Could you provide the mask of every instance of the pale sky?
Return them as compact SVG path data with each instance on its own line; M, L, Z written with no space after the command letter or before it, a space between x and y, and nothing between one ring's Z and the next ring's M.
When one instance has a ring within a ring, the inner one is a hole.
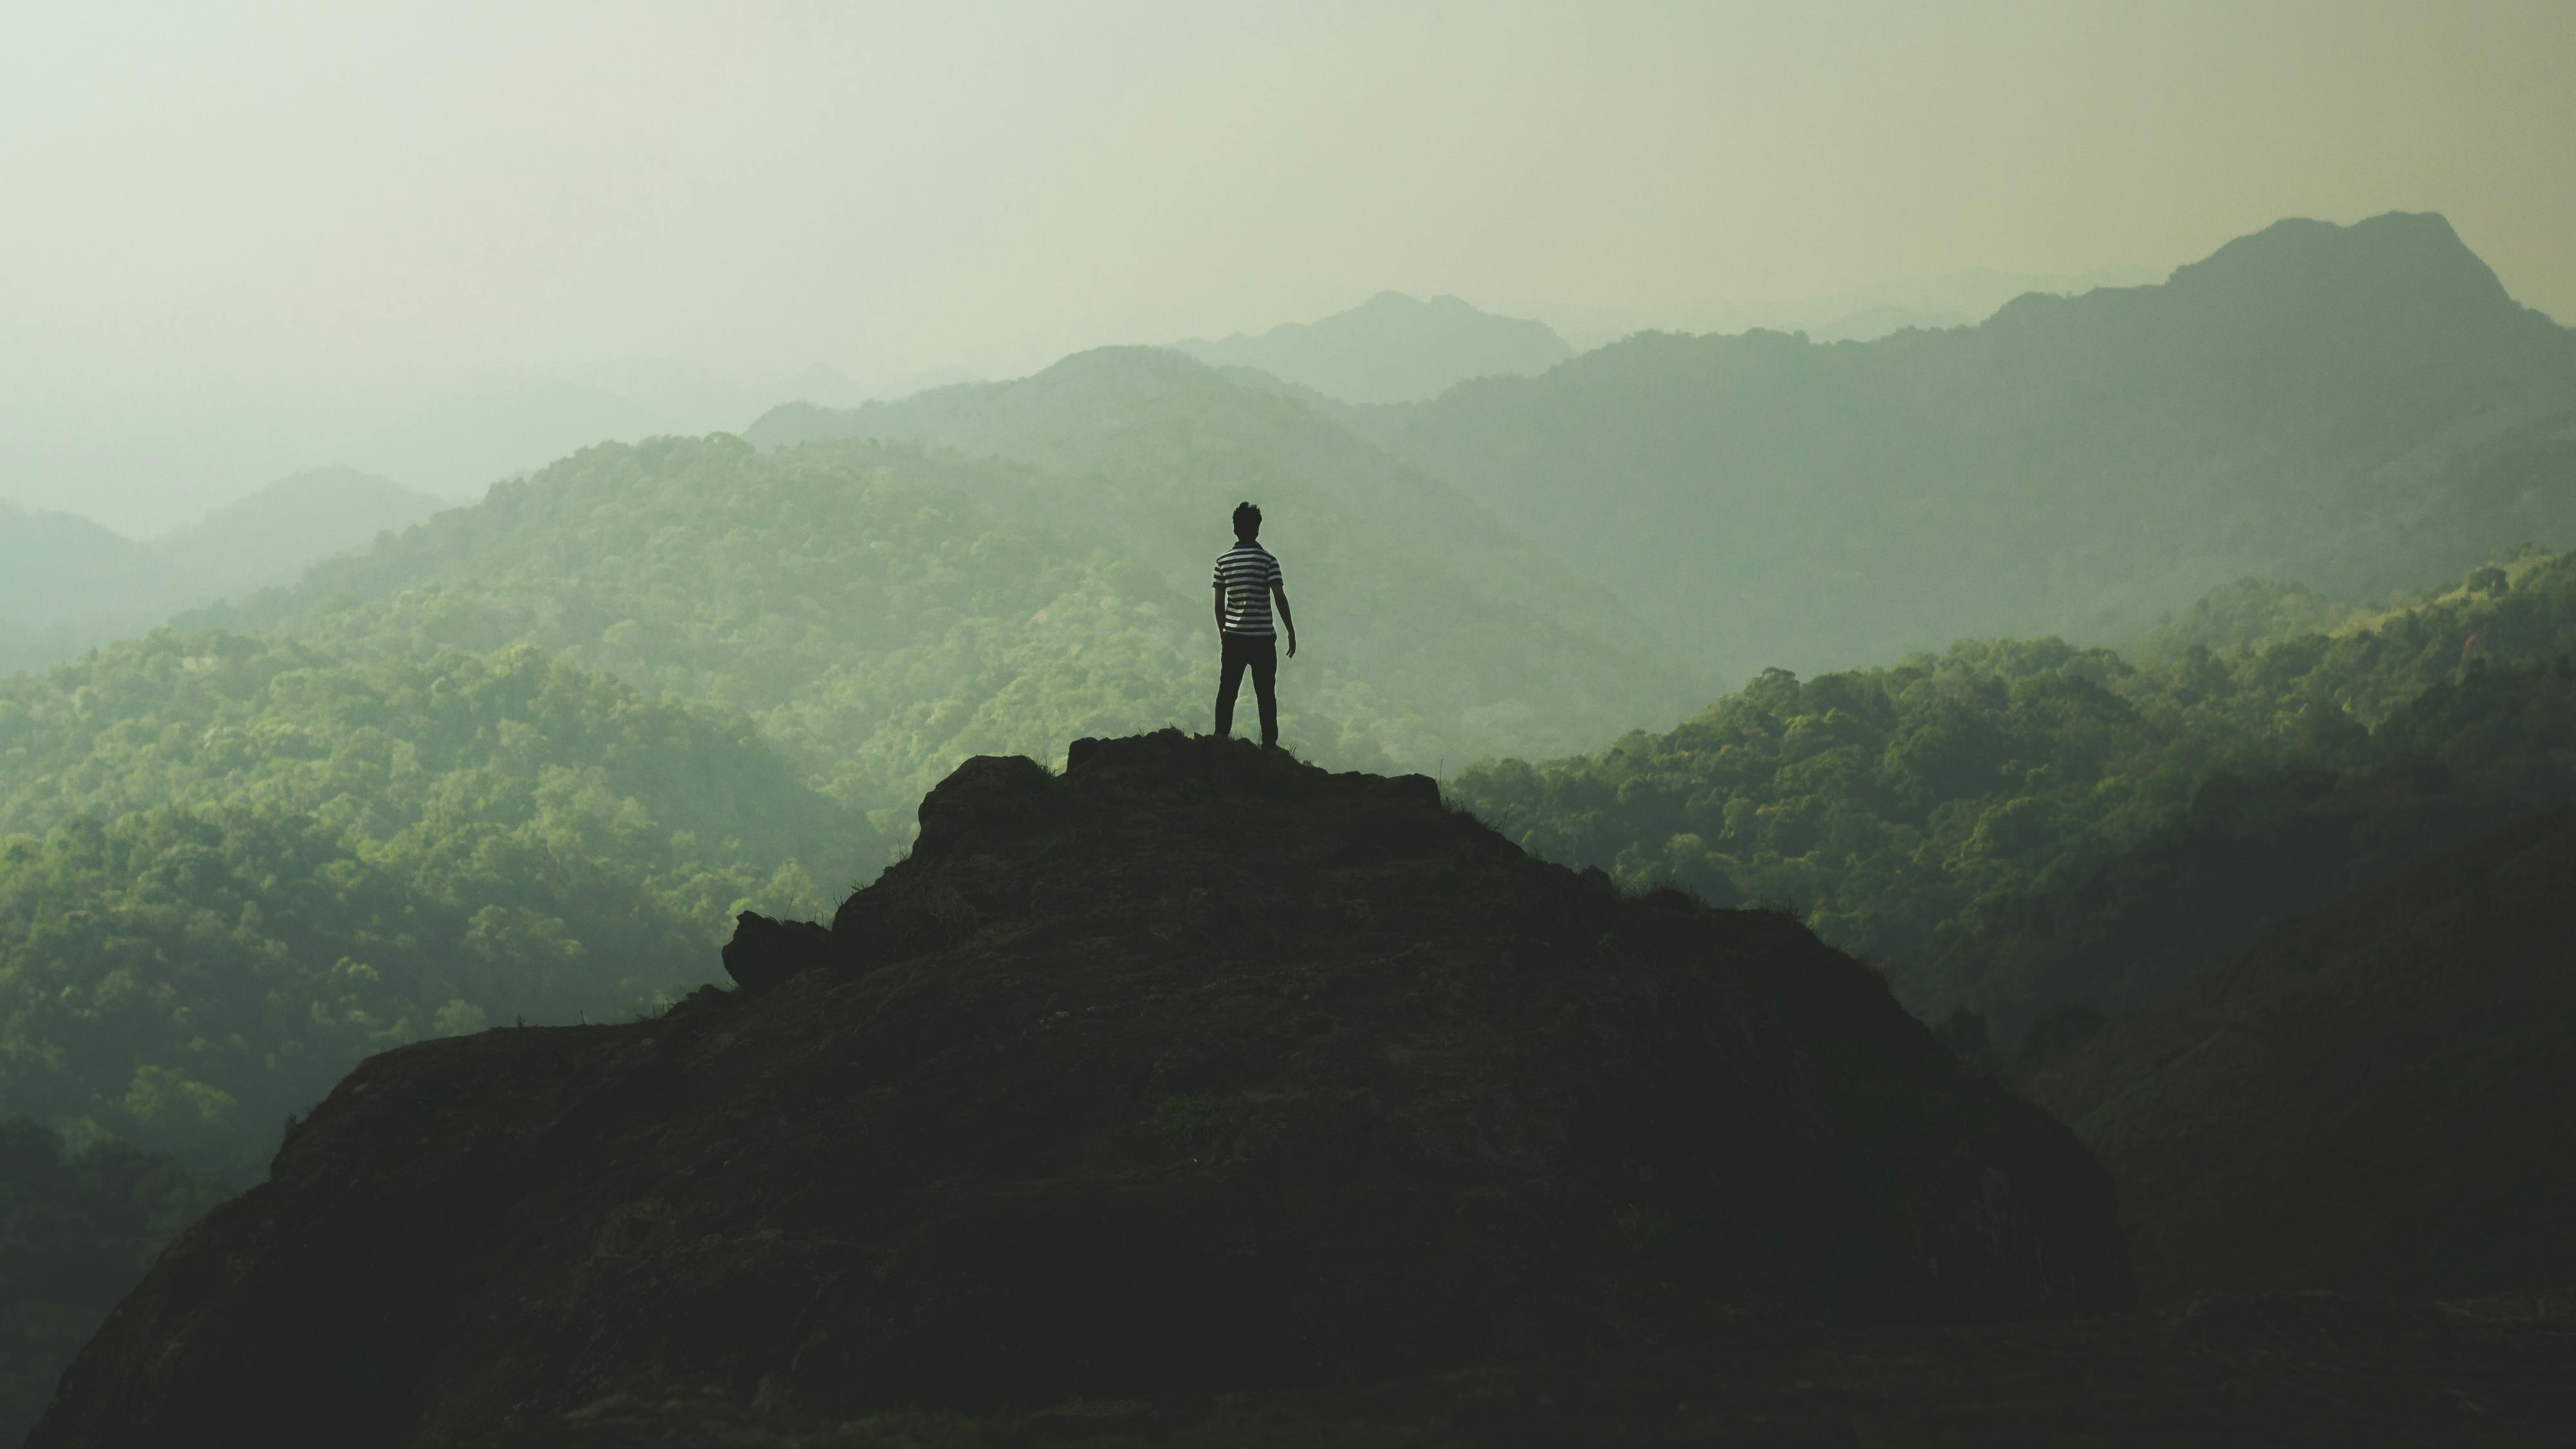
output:
M0 496L150 533L292 468L344 461L465 393L655 372L710 380L692 396L750 398L817 363L874 386L951 367L1004 376L1098 343L1217 335L1325 315L1389 287L1524 315L1801 296L1974 267L2067 274L2118 263L2166 269L2287 215L2347 221L2393 209L2442 211L2524 302L2576 320L2576 2L2262 3L1371 4L1071 3L1044 4L478 3L0 2Z

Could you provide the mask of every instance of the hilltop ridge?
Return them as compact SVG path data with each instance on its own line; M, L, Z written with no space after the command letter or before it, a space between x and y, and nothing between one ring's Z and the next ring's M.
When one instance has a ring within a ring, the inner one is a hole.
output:
M616 1026L492 1030L373 1057L288 1135L268 1179L182 1237L76 1362L32 1445L322 1440L430 1445L540 1430L609 1397L703 1384L782 1423L922 1405L1028 1407L1081 1396L1349 1384L1464 1365L1648 1351L1735 1324L2013 1319L2117 1309L2131 1294L2105 1178L2060 1125L1959 1069L1870 972L1781 916L1620 897L1604 880L1536 862L1441 802L1430 780L1329 774L1285 757L1174 733L1075 743L1061 777L1017 757L970 760L923 800L917 849L818 928L745 928L726 964L758 989L703 990L661 1017Z
M2563 438L2576 417L2576 334L2516 302L2440 216L2391 214L2344 226L2294 219L2235 240L2159 284L2019 297L1978 326L1827 344L1767 331L1728 336L1635 335L1532 377L1485 377L1427 401L1343 413L1352 427L1473 499L1735 673L1776 665L1805 673L1850 667L1976 636L2058 634L2084 644L2131 638L2211 590L2247 576L2288 580L2357 601L2459 575L2505 546L2576 544Z
M1454 296L1440 295L1424 300L1391 290L1312 323L1281 323L1257 335L1236 334L1220 339L1186 339L1171 347L1214 366L1251 368L1350 403L1393 403L1435 396L1462 381L1483 375L1533 375L1575 355L1575 349L1544 322L1489 314Z
M290 475L163 536L137 542L77 514L27 509L0 500L0 674L37 670L109 641L141 633L183 610L266 586L290 584L304 570L328 558L366 545L379 534L409 526L448 506L446 502L346 468L323 468Z

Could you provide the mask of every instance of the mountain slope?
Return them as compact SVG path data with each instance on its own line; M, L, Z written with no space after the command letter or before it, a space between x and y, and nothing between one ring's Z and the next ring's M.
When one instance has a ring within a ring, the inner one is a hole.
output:
M290 642L164 632L0 685L0 1109L92 1135L103 1132L229 1172L267 1154L281 1118L307 1107L358 1059L387 1045L518 1018L556 1022L616 1013L704 980L708 950L737 909L811 903L884 855L861 822L814 792L740 720L642 698L614 682L541 659L531 648L360 665Z
M1347 402L1390 403L1433 397L1464 380L1480 376L1537 374L1575 355L1573 349L1544 323L1489 315L1450 295L1424 301L1391 291L1310 324L1282 323L1257 336L1237 334L1219 340L1191 339L1170 346L1212 366L1253 368Z
M1659 661L1650 638L1606 596L1550 592L1562 574L1443 487L1367 448L1296 402L1238 387L1177 354L1137 349L1073 360L1023 386L948 389L913 408L824 415L824 423L946 440L940 417L988 451L1052 460L1049 468L853 440L762 451L725 437L594 448L353 558L322 567L296 588L202 616L208 624L300 634L367 657L417 657L442 645L480 651L525 639L655 691L747 711L836 790L902 828L903 801L962 757L1079 733L1204 718L1214 673L1207 577L1234 502L1250 493L1269 504L1305 650L1283 668L1285 737L1295 748L1339 763L1438 766L1504 750L1562 748L1669 712L1702 689L1693 671Z
M2536 808L2576 797L2576 668L2563 656L2543 669L2474 668L2460 684L2430 691L2385 720L2366 743L2309 753L2281 772L2216 775L2197 786L2188 809L2092 869L2034 896L1985 902L1975 913L1976 927L1936 939L1908 973L1945 1001L1980 1011L2007 1037L2019 1036L2034 1017L2053 1011L2102 1014L2135 1009L2243 951L2272 923L2321 907L2427 855L2458 847Z
M2387 611L2347 616L2332 634L2309 634L2222 653L2191 646L2168 658L2134 660L2053 640L1974 640L1887 666L1802 679L1773 670L1662 734L1635 733L1583 757L1477 765L1451 783L1457 798L1535 854L1610 871L1632 889L1672 880L1720 904L1759 899L1796 906L1827 941L1884 962L1907 1004L1937 1019L1963 1003L2017 1022L2053 1000L2116 1001L2124 978L2172 980L2158 953L2200 927L2262 909L2262 881L2287 891L2290 873L2315 866L2314 888L2348 888L2347 863L2282 852L2271 832L2356 831L2361 856L2394 864L2397 841L2443 828L2475 829L2576 792L2576 756L2553 722L2570 704L2558 661L2576 652L2576 555L2527 554ZM2209 780L2286 771L2359 772L2378 782L2329 800L2316 820L2267 813L2240 839ZM2188 879L2219 889L2197 914L2175 920L2167 891ZM2118 880L2095 878L2107 860L2132 852ZM2196 834L2195 797L2223 828Z
M703 992L658 1020L591 1029L499 1030L377 1057L290 1135L269 1177L183 1239L82 1354L31 1445L191 1442L471 1443L620 1395L702 1384L822 1423L903 1406L1029 1407L1067 1398L1328 1385L1495 1363L1599 1363L1777 1317L1947 1323L2101 1312L2126 1301L2126 1271L2099 1172L2055 1122L1955 1066L1866 970L1779 917L1631 900L1520 853L1441 806L1429 781L1330 775L1271 754L1166 735L1076 744L1061 778L1024 759L975 759L925 798L915 854L846 904L801 971L759 992Z
M284 584L321 559L365 545L381 532L411 525L446 503L349 469L322 469L284 478L184 529L150 542L136 542L72 514L28 511L0 501L0 675L41 668L103 643L154 628L181 610L269 585Z
M452 503L349 468L315 469L284 478L148 545L169 568L172 584L187 605L234 596L260 587L289 584L314 562L367 546L379 534L417 524Z
M65 513L28 510L0 501L0 675L44 666L127 630L148 625L164 587L163 571L149 549L86 519Z
M1777 334L1630 337L1535 378L1484 378L1431 401L1351 413L1355 426L1469 494L1734 670L1837 668L1983 634L2057 633L2088 642L2130 637L2211 588L2254 574L2368 597L2463 572L2501 545L2575 541L2576 504L2504 505L2475 479L2576 426L2576 335L2517 305L2438 216L2388 215L2346 227L2283 221L2151 286L2020 298L1978 327L1824 346ZM2505 488L2516 499L2576 489L2553 457L2545 482ZM2441 518L2433 534L2402 524Z
M2064 1051L2029 1078L2030 1091L2076 1126L2116 1172L2143 1279L2157 1297L2284 1288L2464 1296L2576 1282L2576 1258L2564 1226L2576 1212L2576 1170L2564 1148L2576 1135L2576 941L2569 883L2576 880L2576 811L2561 807L2392 874L2286 922L2143 1011Z
M840 437L898 440L1021 461L1052 475L1054 485L1029 500L1060 530L1105 529L1138 543L1137 559L1182 591L1204 587L1201 553L1231 541L1225 521L1235 501L1252 496L1268 510L1265 539L1295 540L1301 559L1319 549L1351 557L1341 587L1381 590L1418 578L1483 614L1521 615L1526 630L1542 619L1623 649L1666 653L1668 634L1643 623L1610 596L1503 526L1463 492L1361 441L1310 401L1155 349L1127 347L1076 353L1028 379L953 387L841 411L799 406L772 410L744 434L763 449ZM1701 677L1695 660L1660 659L1656 672L1678 684ZM1638 696L1639 686L1596 681L1605 702ZM1385 608L1374 602L1352 612L1365 621Z

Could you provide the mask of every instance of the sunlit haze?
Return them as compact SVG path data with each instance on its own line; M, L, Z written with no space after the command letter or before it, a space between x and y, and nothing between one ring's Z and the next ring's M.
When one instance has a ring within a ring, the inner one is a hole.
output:
M2522 302L2576 318L2575 7L2558 0L2468 4L1398 5L255 4L15 6L0 72L0 497L154 534L295 469L344 463L457 497L547 457L511 454L508 421L581 394L611 430L740 428L771 402L837 389L839 402L955 376L1015 376L1092 344L1217 336L1326 315L1388 288L1551 322L1570 338L1705 317L1710 304L1795 298L1974 268L2063 276L2115 265L2161 272L2287 215L2347 221L2390 210L2441 211ZM449 445L446 420L494 442Z

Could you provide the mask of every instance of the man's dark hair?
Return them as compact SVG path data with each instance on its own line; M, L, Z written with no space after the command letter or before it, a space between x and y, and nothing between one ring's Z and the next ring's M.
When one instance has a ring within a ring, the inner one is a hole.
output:
M1234 532L1239 539L1250 540L1257 538L1263 519L1261 508L1248 501L1237 504L1232 516Z

